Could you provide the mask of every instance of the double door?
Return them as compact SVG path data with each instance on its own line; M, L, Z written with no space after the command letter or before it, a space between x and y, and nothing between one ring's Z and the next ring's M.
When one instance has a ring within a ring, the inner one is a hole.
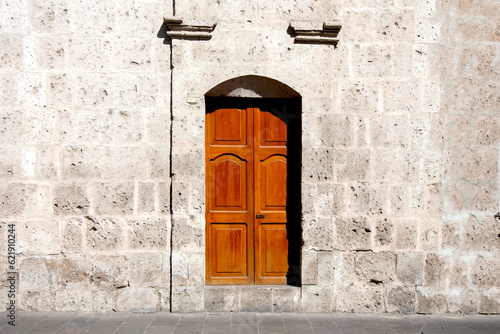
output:
M288 271L287 204L287 121L277 109L265 108L218 108L206 113L206 284L286 284Z

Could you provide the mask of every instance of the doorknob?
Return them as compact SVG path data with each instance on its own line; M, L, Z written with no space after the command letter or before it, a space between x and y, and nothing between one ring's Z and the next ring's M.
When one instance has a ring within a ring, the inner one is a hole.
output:
M265 215L263 214L257 214L256 217L256 219L260 219L265 218Z

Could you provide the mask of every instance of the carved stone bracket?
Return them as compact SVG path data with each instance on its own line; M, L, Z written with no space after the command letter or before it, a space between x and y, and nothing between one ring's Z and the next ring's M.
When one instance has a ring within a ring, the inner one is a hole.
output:
M166 33L168 37L173 38L192 40L208 40L212 38L212 32L215 28L217 24L207 25L190 25L182 24L183 20L179 18L175 17L164 17L164 22L167 28L167 32Z
M315 27L314 23L308 22L290 22L291 35L295 38L295 43L310 44L326 44L335 45L339 42L338 35L342 26L341 24L333 22L323 23L322 29L317 29L320 27Z

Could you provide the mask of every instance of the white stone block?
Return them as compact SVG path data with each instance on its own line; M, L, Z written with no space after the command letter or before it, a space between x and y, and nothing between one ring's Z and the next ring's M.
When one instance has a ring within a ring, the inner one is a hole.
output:
M25 69L32 69L36 67L35 58L35 37L33 36L28 36L23 39L23 53L24 57L23 60Z
M428 64L427 66L428 53L429 53L427 44L414 44L413 49L413 72L415 76L420 77L426 78L428 74Z
M28 10L28 0L3 0L2 13L3 24L2 27L3 32L8 33L13 33L24 34L28 33L29 29Z
M420 42L431 43L437 43L441 41L441 23L434 19L419 19L418 26L416 34L416 40Z
M18 74L18 91L20 104L26 106L42 106L42 107L46 105L46 75L39 73L30 73L24 72Z

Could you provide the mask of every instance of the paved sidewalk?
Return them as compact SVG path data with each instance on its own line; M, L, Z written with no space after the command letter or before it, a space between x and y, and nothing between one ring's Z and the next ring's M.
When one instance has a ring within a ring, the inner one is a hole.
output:
M445 333L462 334L479 333L483 334L500 333L500 316L474 315L429 315L345 314L277 314L245 313L223 314L207 313L185 314L156 313L150 314L118 313L90 313L78 312L68 313L46 312L17 312L16 327L8 326L6 312L1 312L0 333L54 333L79 334L84 333L101 334L172 334L202 333L207 334L264 334L279 333L302 334L341 334L394 333L419 334Z

